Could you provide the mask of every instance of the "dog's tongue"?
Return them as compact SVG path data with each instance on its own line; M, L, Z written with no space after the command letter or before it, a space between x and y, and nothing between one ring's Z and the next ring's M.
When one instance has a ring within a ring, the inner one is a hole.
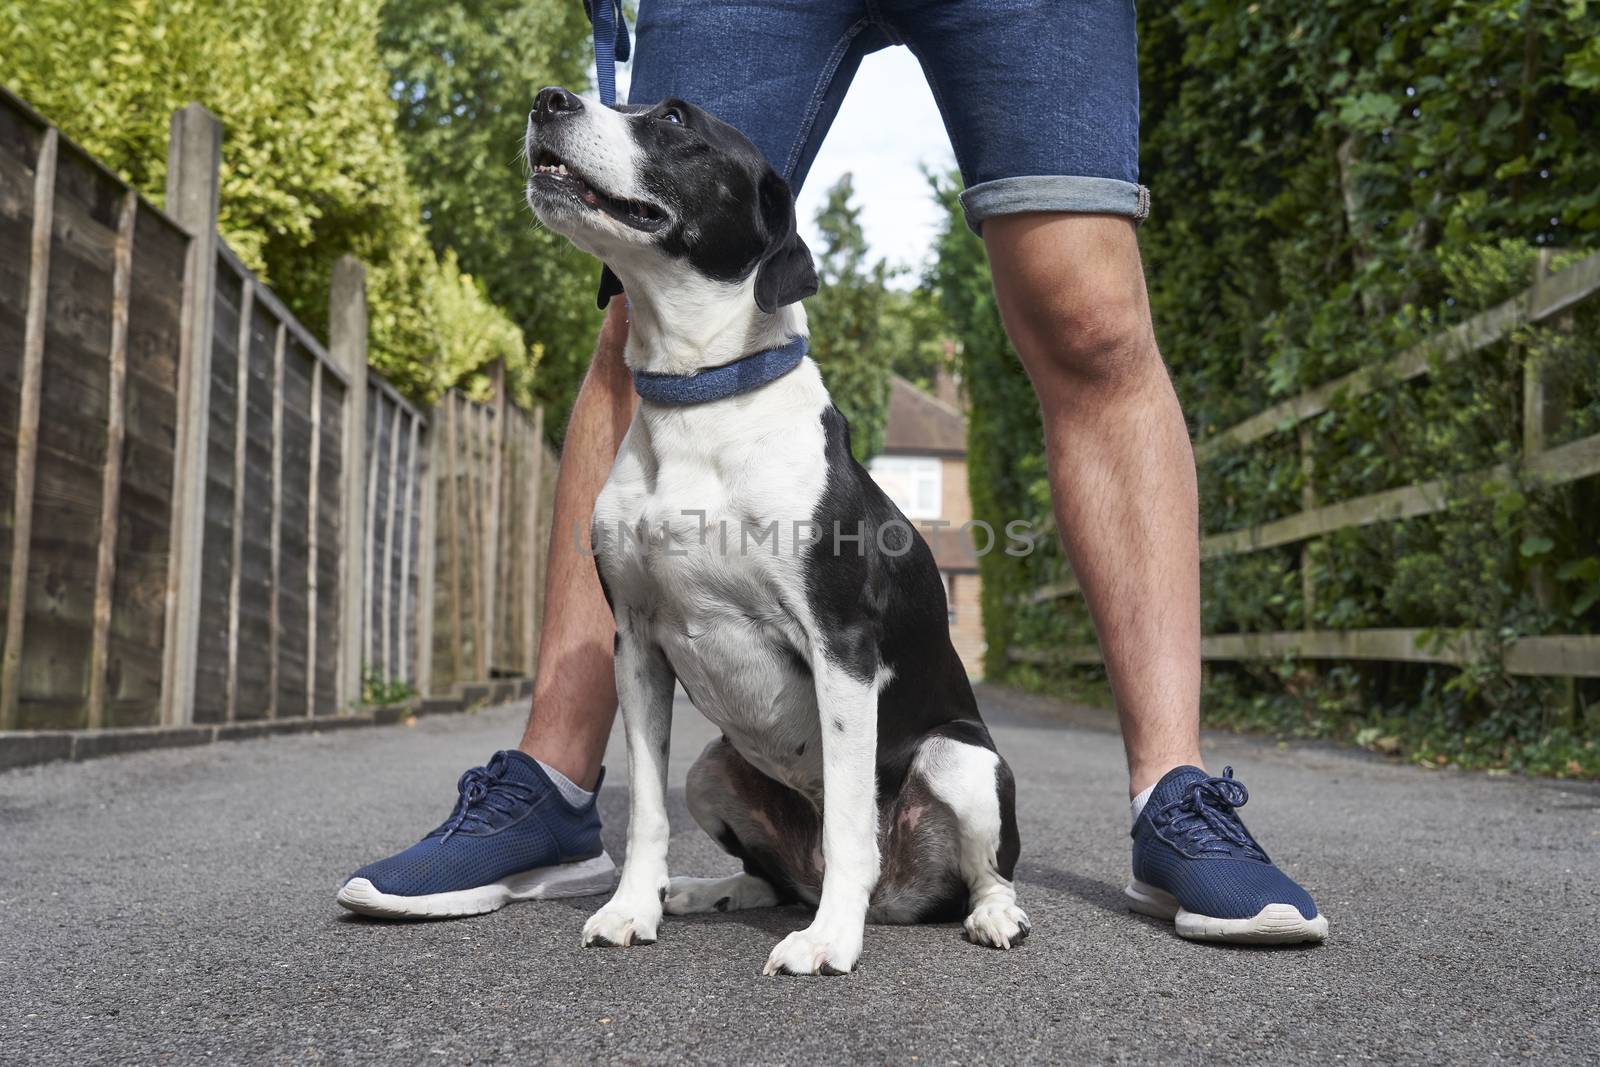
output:
M598 196L593 190L585 185L582 190L581 195L582 200L592 206L598 206Z

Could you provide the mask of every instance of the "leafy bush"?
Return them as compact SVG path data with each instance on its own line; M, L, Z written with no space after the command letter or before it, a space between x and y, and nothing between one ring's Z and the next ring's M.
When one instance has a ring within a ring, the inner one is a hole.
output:
M363 667L362 676L363 680L361 704L369 706L378 707L402 703L417 695L410 684L404 680L387 678L378 668L368 665Z
M413 398L427 402L492 351L517 366L528 363L528 351L510 322L473 287L449 298L472 307L467 317L491 322L492 345L461 346L457 334L441 328L435 299L451 284L429 246L417 193L409 181L394 126L395 111L376 43L381 0L131 0L119 4L81 3L74 0L0 0L0 46L6 83L94 155L159 203L164 195L169 115L192 100L212 109L224 125L219 224L225 239L311 329L325 335L328 279L339 255L353 253L369 266L370 361Z

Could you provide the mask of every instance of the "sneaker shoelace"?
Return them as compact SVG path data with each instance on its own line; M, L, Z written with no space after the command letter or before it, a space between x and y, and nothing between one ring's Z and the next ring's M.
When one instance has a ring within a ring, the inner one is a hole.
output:
M1228 765L1220 777L1214 776L1193 783L1179 799L1169 804L1165 810L1172 812L1169 828L1199 850L1205 852L1228 852L1236 848L1250 858L1264 861L1268 859L1245 829L1235 810L1247 804L1248 792L1245 786L1234 778L1232 768Z
M510 815L520 806L530 803L535 798L535 790L530 786L504 778L507 762L505 756L497 753L485 766L472 768L463 773L458 782L459 797L456 809L441 828L444 832L442 840L446 840L457 831L470 833L491 828L491 815Z

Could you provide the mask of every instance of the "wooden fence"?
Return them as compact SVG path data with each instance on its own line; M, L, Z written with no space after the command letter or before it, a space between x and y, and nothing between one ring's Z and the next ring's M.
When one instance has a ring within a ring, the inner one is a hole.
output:
M1465 665L1498 652L1508 673L1533 676L1600 677L1600 635L1529 636L1498 644L1487 633L1449 633L1417 628L1317 631L1310 623L1316 592L1314 574L1305 552L1310 541L1337 531L1438 513L1471 499L1479 486L1512 478L1512 465L1503 464L1336 502L1319 500L1312 477L1306 478L1301 511L1273 521L1202 538L1202 561L1246 554L1280 546L1299 545L1307 625L1304 631L1205 635L1201 655L1208 660L1266 660L1290 657L1336 660L1369 660ZM1360 369L1272 406L1196 445L1196 461L1206 462L1226 447L1247 445L1281 433L1297 433L1302 465L1309 471L1314 444L1312 421L1339 398L1350 399L1429 373L1431 369L1502 340L1520 326L1550 320L1600 292L1600 254L1595 254L1555 274L1541 274L1533 287L1501 305L1477 315L1378 366ZM1560 406L1550 394L1538 360L1524 363L1520 474L1553 486L1600 474L1600 435L1591 435L1552 448L1546 444ZM1007 654L1013 662L1041 664L1097 664L1103 661L1095 645L1054 649L1011 648ZM1075 579L1039 586L1021 599L1039 605L1078 595Z
M504 388L496 387L496 401L481 404L453 392L442 401L436 414L442 426L435 443L437 536L432 671L436 685L513 674L532 675L536 663L540 599L536 596L549 532L548 503L553 500L554 461L543 441L542 417L529 417L504 402ZM521 530L535 530L534 536L521 536Z
M0 89L0 578L0 729L167 725L335 715L359 703L366 681L433 694L463 682L532 673L536 646L538 572L549 530L543 509L554 467L539 421L498 399L484 406L451 393L441 406L445 433L368 366L364 269L348 256L335 267L330 294L330 340L324 347L242 263L216 232L221 126L204 108L191 104L172 119L166 212L149 203L20 101ZM442 524L437 504L441 490L451 498Z

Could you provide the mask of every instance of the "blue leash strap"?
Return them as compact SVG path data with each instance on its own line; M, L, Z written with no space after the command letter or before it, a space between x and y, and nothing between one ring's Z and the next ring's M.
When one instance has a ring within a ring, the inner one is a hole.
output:
M617 61L628 61L631 53L631 43L623 14L621 0L583 0L593 27L597 90L601 101L607 107L613 106L617 100L615 65Z
M643 400L667 406L687 406L724 399L750 392L794 370L808 353L808 343L805 337L796 337L777 347L756 352L724 365L702 369L690 374L671 374L634 371L632 377L635 390Z

